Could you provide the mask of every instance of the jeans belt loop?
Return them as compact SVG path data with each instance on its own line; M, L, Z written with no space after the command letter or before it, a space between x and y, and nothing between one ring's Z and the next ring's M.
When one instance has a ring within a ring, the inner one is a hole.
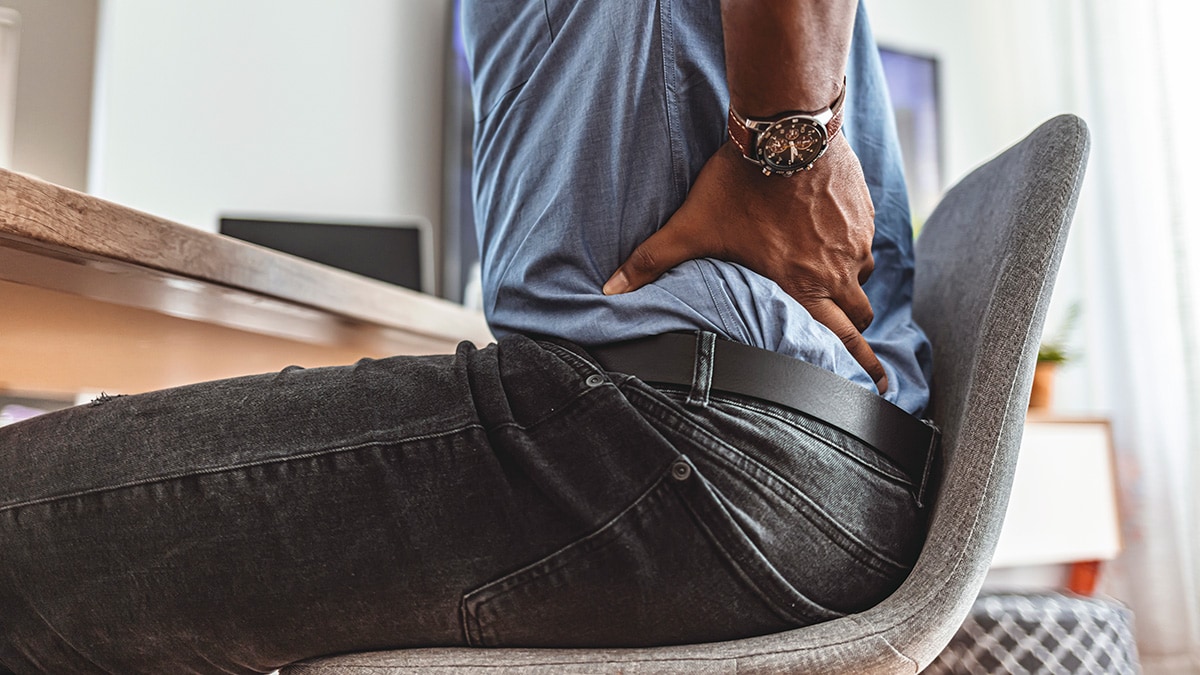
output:
M924 468L914 496L918 508L924 508L931 493L935 488L934 484L935 470L940 450L942 431L932 420L925 419L921 421L932 430L929 447L925 457Z
M689 402L705 402L713 390L752 397L787 407L852 435L894 463L912 482L914 499L925 505L936 489L938 466L939 432L936 428L882 398L874 392L826 370L785 355L717 338L714 334L695 333L670 333L588 348L588 352L606 370L635 376L647 383L662 383L690 387Z
M708 405L710 398L716 337L714 333L702 331L697 334L692 383L686 402L688 406L704 407Z

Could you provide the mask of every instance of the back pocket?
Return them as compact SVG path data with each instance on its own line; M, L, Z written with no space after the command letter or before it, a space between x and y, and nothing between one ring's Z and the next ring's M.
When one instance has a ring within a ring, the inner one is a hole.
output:
M823 425L797 426L778 414L715 395L707 407L692 412L671 400L683 394L646 389L626 392L652 424L697 466L713 498L692 500L717 539L726 538L731 555L744 555L746 573L776 604L796 609L799 620L836 616L868 609L893 592L907 577L923 539L923 518L909 493L909 484L876 467L869 454L874 452L860 442Z
M629 507L592 532L540 560L465 594L460 607L466 640L473 646L578 647L666 645L718 641L772 633L833 616L824 614L809 621L797 620L793 611L766 603L763 593L747 582L744 567L752 550L728 551L728 537L713 537L710 526L699 524L696 505L703 510L717 506L702 478L686 460L679 459Z

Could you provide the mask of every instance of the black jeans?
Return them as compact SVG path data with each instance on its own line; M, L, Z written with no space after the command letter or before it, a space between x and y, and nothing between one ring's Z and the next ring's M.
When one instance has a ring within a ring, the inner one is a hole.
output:
M525 646L655 645L720 640L774 632L864 609L886 596L906 577L923 540L924 514L914 506L909 480L869 448L829 427L779 407L718 394L653 388L632 377L603 372L578 349L514 336L480 351L464 343L455 355L368 360L346 367L284 371L96 402L0 429L0 663L18 673L263 673L304 657L348 651L440 645Z

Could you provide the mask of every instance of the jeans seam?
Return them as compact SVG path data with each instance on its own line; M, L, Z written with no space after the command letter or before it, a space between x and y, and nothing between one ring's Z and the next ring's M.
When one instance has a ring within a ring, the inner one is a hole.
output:
M817 503L801 490L797 489L771 469L742 453L738 453L741 461L748 465L744 467L721 455L710 455L715 461L755 482L775 495L796 510L847 554L863 565L880 574L889 576L908 567L876 551L851 532L846 530Z
M757 561L743 562L738 551L727 543L728 534L722 534L715 525L709 523L699 507L685 496L682 501L695 520L698 527L705 532L711 544L721 550L728 563L736 569L738 577L765 603L781 618L791 622L800 621L807 624L824 621L844 615L815 601L798 589L777 570L775 564L751 542L750 546ZM806 611L789 598L787 602L780 602L775 591L762 581L761 575L749 569L756 564L768 569L768 574L775 576L774 585L787 587L781 592L799 599L819 612ZM731 529L738 531L741 536L745 537L744 530L732 519L725 501L711 485L705 485L712 501L708 508L719 509L729 521L723 529L727 531Z
M806 495L773 470L724 442L700 426L688 425L727 451L733 451L754 470L754 475L734 463L720 453L710 453L710 457L724 465L729 469L751 478L793 507L847 554L878 573L889 575L898 570L907 570L911 567L897 562L868 546L852 533L847 531ZM631 393L645 400L660 410L670 414L670 418L658 417L663 423L674 424L679 421L679 414L636 388ZM785 486L786 492L778 488L775 484ZM882 569L880 565L886 565L894 569ZM759 476L765 476L771 480L764 480Z
M166 474L107 486L74 491L74 492L28 500L0 507L0 513L19 510L27 507L58 502L83 497L114 492L136 487L172 482L191 477L214 475L250 468L275 464L284 464L294 461L348 452L386 445L395 445L450 436L472 429L487 431L482 424L473 423L445 431L393 439L368 441L348 446L339 446L282 457L271 458L219 467L201 468L173 474Z
M48 621L42 612L29 601L26 605L30 610L53 635L66 647L81 659L91 665L100 671L106 670L90 656L82 651L75 643L75 641L68 639L61 631Z
M563 403L541 417L528 424L523 424L516 422L502 422L491 426L485 430L491 432L496 430L508 428L517 429L523 431L530 431L569 410L577 403L588 395L594 392L598 388L588 388L575 394L572 398ZM611 382L605 384L612 387Z
M118 484L18 502L0 507L0 513L37 505L153 484L164 483L195 476L211 475L255 467L359 450L376 446L402 444L454 435L470 429L478 429L486 433L503 428L514 428L524 431L532 430L568 410L581 399L594 390L590 388L579 392L569 400L530 424L521 424L514 422L506 422L487 427L478 423L474 423L439 432L393 439L373 440L347 446L337 446L284 457L271 458L219 467L202 468L179 473L162 475Z
M712 374L715 342L716 337L714 333L702 331L697 336L694 358L692 385L686 401L687 405L691 407L703 407L708 405L711 397Z
M765 415L782 423L829 447L862 466L899 486L911 490L918 486L912 481L902 476L895 475L865 461L853 454L846 452L828 439L795 423L783 416L769 410L764 407L757 407L726 397L721 397L713 403L727 405Z
M583 368L587 374L597 374L604 375L605 371L601 367L578 354L566 348L551 342L538 342L538 345L544 349L553 353L561 359L576 369Z
M570 549L579 547L589 541L593 541L610 532L621 519L644 503L648 497L665 482L667 473L660 472L657 478L628 505L606 520L598 527L521 567L484 583L464 594L460 601L460 609L463 623L463 632L469 646L484 646L485 638L479 619L479 610L490 603L544 576L544 574L530 576L475 603L470 602L472 597L481 594L484 590L537 569L547 561L553 561L557 563L551 570L561 568L573 560L554 560Z

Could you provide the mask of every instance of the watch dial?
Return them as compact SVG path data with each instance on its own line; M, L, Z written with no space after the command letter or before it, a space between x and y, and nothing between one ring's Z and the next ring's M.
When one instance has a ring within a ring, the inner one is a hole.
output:
M827 144L825 129L816 121L807 117L790 117L776 122L759 134L758 145L761 160L773 170L787 172L806 169L822 154Z

